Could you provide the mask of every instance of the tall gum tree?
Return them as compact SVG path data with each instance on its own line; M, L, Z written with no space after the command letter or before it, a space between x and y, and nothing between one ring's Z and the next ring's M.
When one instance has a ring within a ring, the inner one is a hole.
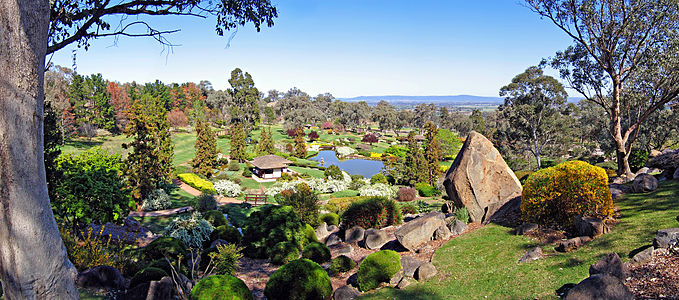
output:
M527 7L552 22L574 40L575 44L552 59L551 64L570 85L586 99L604 108L609 125L608 131L615 145L619 175L632 176L628 160L633 145L642 124L655 112L676 99L679 92L679 61L677 57L677 41L679 37L679 0L604 1L600 0L526 0ZM634 85L629 83L636 80Z
M272 26L277 13L270 1L228 0L217 1L175 0L72 1L4 0L0 2L0 277L6 299L77 299L79 295L74 283L76 271L69 260L50 207L43 158L43 117L45 56L74 43L87 48L89 39L111 36L134 36L151 37L166 45L171 45L165 36L174 31L158 31L140 17L147 16L174 15L199 17L216 16L216 32L220 35L231 29L251 23L259 30L261 24ZM112 26L107 21L118 17L120 23Z

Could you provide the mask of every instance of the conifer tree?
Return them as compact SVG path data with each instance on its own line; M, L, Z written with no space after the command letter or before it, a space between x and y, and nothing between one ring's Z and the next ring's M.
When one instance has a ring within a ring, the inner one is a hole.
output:
M197 138L194 146L196 155L192 162L192 165L195 173L201 174L207 177L211 177L214 169L217 156L216 139L214 134L208 123L198 119L196 128L197 132Z
M246 149L245 140L246 138L243 123L239 122L233 124L230 131L230 137L231 149L230 156L231 160L236 160L242 163L246 158Z
M159 184L168 182L172 175L172 162L174 154L174 150L169 129L169 123L167 119L167 112L157 96L152 98L148 93L134 100L128 117L130 121L125 130L126 135L134 138L130 144L123 144L123 148L132 150L126 159L126 173L133 196L137 202L139 209L142 200L147 197L152 190L157 188ZM137 93L133 94L136 98Z
M415 132L411 131L408 136L408 153L403 164L403 170L402 172L404 181L411 185L420 182L428 182L427 170L427 163L421 148L414 139Z
M307 153L305 139L304 140L305 134L303 130L304 129L298 128L296 132L295 138L294 153L295 156L301 158L305 158Z
M425 125L426 134L425 132L425 140L424 155L428 171L427 173L428 181L432 186L436 186L436 183L441 173L439 165L439 160L441 156L442 150L441 152L440 144L437 138L438 129L437 126L430 122Z
M258 153L262 155L269 154L274 154L275 152L274 144L270 128L262 128L260 136L260 138L258 146Z

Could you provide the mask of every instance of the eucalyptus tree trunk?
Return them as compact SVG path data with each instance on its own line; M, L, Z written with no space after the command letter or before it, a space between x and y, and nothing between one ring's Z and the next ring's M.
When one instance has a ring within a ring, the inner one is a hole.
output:
M79 296L74 284L76 272L68 257L51 210L47 190L43 154L43 106L44 96L43 85L45 57L48 39L49 9L47 0L0 0L0 274L5 299L77 299Z

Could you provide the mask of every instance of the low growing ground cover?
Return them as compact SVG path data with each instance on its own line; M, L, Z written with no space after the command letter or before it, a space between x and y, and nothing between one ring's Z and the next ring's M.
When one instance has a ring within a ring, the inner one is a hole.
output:
M677 227L676 217L679 213L679 182L662 182L658 190L650 193L626 195L615 203L619 207L621 216L618 223L610 233L598 238L573 252L567 253L556 253L551 245L542 245L547 258L524 264L518 264L519 258L529 249L538 245L537 241L527 237L513 235L510 228L492 224L481 228L452 240L437 250L433 262L439 272L437 276L423 283L411 285L403 290L388 288L362 296L362 299L437 299L446 298L475 299L487 297L491 299L505 298L534 299L558 299L555 290L567 283L576 283L587 277L589 266L608 253L617 252L624 261L629 260L630 253L641 247L651 244L657 230L665 228Z

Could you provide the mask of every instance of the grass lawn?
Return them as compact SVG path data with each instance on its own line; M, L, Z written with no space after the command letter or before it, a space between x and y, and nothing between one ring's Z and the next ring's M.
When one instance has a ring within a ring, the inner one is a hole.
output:
M294 166L290 166L289 169L299 173L307 174L315 178L320 178L320 179L324 178L324 171L322 171L318 169L301 167Z
M168 216L154 217L138 217L134 219L140 221L141 225L149 227L152 232L157 233L162 233L165 227L175 218L182 216L190 216L192 212L188 212L184 213Z
M630 260L630 253L639 248L651 244L657 230L666 228L677 227L676 217L679 213L679 182L662 182L658 190L651 193L626 195L616 203L622 215L620 221L609 234L600 237L573 252L567 253L556 253L551 245L541 245L548 258L524 264L518 264L518 259L529 249L538 245L536 241L526 237L512 235L509 228L492 224L450 241L436 251L433 261L438 270L437 276L422 283L414 284L402 290L387 288L365 295L361 299L440 299L447 298L470 299L518 299L558 299L555 290L567 283L577 283L587 277L589 266L608 253L617 252L624 261Z
M88 141L87 139L83 138L79 138L71 140L66 141L64 146L61 149L63 153L76 153L84 151L97 146L102 148L107 151L111 153L120 153L125 157L129 151L122 148L122 144L131 141L131 139L125 137L125 135L119 135L117 136L111 136L95 137Z
M170 208L177 208L181 207L190 206L195 198L194 196L183 190L179 188L174 188L170 193L171 200L171 204Z

